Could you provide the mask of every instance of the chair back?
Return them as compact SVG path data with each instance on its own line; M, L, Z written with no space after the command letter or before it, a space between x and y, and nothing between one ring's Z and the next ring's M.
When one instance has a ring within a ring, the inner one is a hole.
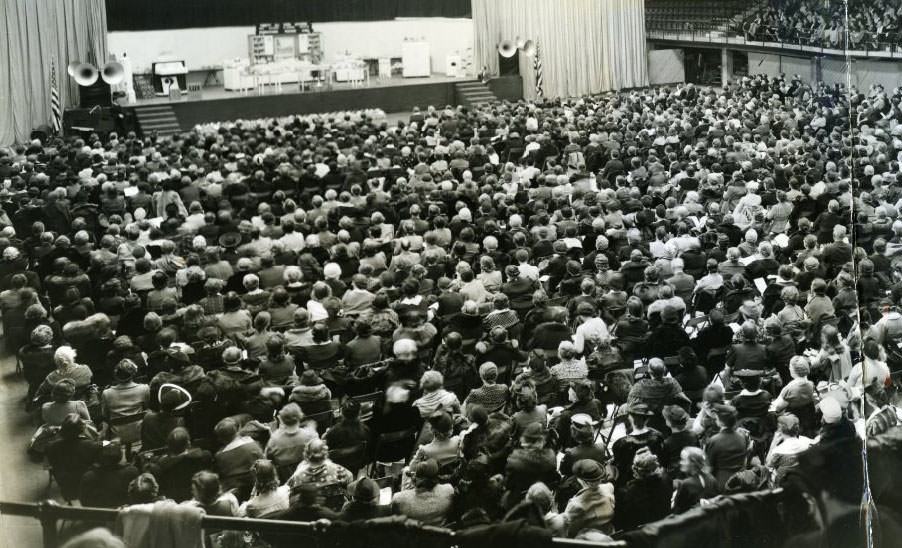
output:
M334 413L331 409L323 412L307 415L304 417L303 421L307 421L312 420L316 422L317 428L317 432L322 436L329 427L333 424L334 418Z
M384 392L380 391L376 391L371 393L357 396L352 396L351 400L359 404L360 408L359 420L362 422L367 422L372 418L376 404L379 401L384 397Z

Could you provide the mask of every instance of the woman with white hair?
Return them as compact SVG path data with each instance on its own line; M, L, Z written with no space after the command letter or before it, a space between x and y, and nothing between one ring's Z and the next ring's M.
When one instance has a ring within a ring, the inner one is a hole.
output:
M443 385L444 381L442 374L437 371L432 370L424 372L420 380L420 387L422 391L421 397L414 401L413 405L419 410L422 417L427 418L432 416L440 412L446 412L452 414L459 414L461 409L460 403L456 395L452 392L445 390Z
M63 379L69 379L74 383L76 390L76 399L80 399L80 397L91 383L93 375L92 371L88 366L76 363L76 351L70 346L62 346L56 349L53 359L56 369L48 374L43 382L38 388L36 395L39 399L49 394L56 383Z
M588 374L588 367L584 359L579 354L573 342L569 341L561 341L558 346L558 355L560 362L550 368L551 373L559 382L560 386L568 386L571 381L581 380L587 378Z

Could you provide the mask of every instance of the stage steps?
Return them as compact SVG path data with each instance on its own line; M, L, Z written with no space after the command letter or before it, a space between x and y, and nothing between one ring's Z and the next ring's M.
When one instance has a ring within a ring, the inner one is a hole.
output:
M487 85L479 81L467 81L465 82L454 83L457 103L467 106L474 106L482 103L498 101L498 98Z
M181 127L173 109L169 104L153 104L152 105L138 106L135 107L135 112L141 132L146 135L155 131L159 136L171 135L181 131Z

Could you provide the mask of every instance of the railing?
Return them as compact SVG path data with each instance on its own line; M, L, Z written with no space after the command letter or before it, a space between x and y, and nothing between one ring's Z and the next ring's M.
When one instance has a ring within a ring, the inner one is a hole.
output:
M564 538L552 538L551 543L554 548L628 548L632 545L646 547L665 546L672 548L698 548L691 535L682 535L681 531L691 530L701 525L709 526L711 534L740 535L747 546L782 546L788 529L783 506L786 501L784 490L779 488L718 497L709 504L645 525L639 529L614 535L618 540L603 542L586 541ZM44 548L57 548L61 540L57 527L58 520L113 523L118 515L118 510L62 506L52 501L38 503L22 503L0 502L0 513L35 518L41 521ZM295 535L309 539L323 538L329 534L329 527L341 527L337 525L324 526L320 523L300 522L217 516L204 516L200 525L206 529L244 531L264 534ZM418 535L431 546L450 548L458 546L454 531L444 528L423 525L411 520L381 518L364 524L375 536L379 525L396 525L402 520L405 535ZM705 545L729 544L727 538L709 538ZM768 520L768 526L749 523L759 518ZM373 548L382 548L368 537ZM736 511L740 506L744 512Z
M0 514L37 518L41 522L44 548L57 548L60 544L60 538L57 522L61 520L113 523L119 514L117 510L109 509L62 506L53 501L47 501L40 503L0 502ZM265 534L296 535L308 537L322 535L325 531L321 524L316 523L204 515L201 521L202 527L208 529L246 531ZM432 541L442 541L443 545L450 547L456 544L454 531L444 528L419 524L405 528L405 534L410 535L418 534L429 535ZM552 543L555 548L583 548L591 546L597 548L627 548L627 543L623 541L614 541L601 543L564 538L553 538ZM437 546L437 542L430 542L430 546Z

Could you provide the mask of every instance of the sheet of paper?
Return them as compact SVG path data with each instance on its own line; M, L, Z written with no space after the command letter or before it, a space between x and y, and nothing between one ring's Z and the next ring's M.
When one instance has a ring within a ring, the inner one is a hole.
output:
M392 498L392 491L391 487L385 487L380 490L379 502L377 503L380 505L390 505Z

